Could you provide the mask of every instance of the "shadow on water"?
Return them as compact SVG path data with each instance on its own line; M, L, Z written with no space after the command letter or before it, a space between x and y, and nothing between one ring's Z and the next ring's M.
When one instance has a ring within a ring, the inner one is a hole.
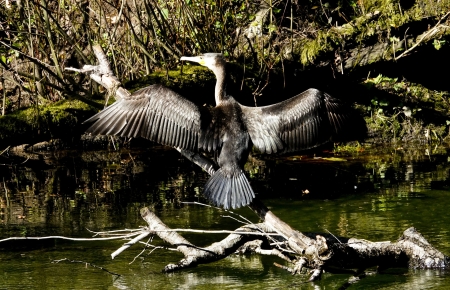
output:
M235 229L241 225L234 220L223 216L227 213L217 209L181 203L185 201L206 202L201 195L202 187L208 176L174 150L156 147L151 150L89 151L85 152L67 151L39 154L32 158L0 156L0 237L61 235L73 237L91 237L87 229L98 231L134 228L144 225L139 213L141 207L150 206L169 227L205 229ZM307 232L330 232L339 236L362 238L375 241L396 240L406 228L414 226L437 248L446 254L450 253L449 177L450 161L447 147L430 148L374 148L347 156L325 152L316 156L288 156L277 158L250 158L246 168L253 187L265 204L281 218L295 228ZM272 289L294 287L304 289L335 289L341 287L350 276L341 274L325 274L322 280L313 284L304 282L307 276L292 276L273 266L273 262L282 263L274 257L246 256L233 256L218 262L171 274L162 274L161 270L165 265L181 258L180 254L162 250L142 254L134 263L129 264L142 249L139 245L132 247L114 260L109 255L121 245L122 241L94 242L73 242L57 240L0 242L1 289L21 289L28 287L35 289L102 289L106 288L131 289L156 289L257 288ZM450 277L448 272L425 270L394 269L382 274L372 275L352 285L351 289L375 288L380 289L445 289L450 287ZM222 235L183 234L187 239L201 247L222 239ZM123 276L117 277L95 268L68 262L50 263L63 258L80 260L104 267ZM235 210L256 223L258 219L248 208ZM155 245L164 245L160 240L154 239Z

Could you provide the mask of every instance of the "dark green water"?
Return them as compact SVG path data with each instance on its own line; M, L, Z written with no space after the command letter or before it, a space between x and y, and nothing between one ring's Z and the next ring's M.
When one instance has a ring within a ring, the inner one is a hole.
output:
M61 152L37 155L20 165L27 158L11 157L0 160L0 237L62 235L72 237L91 237L86 228L96 231L136 228L145 225L139 214L139 208L149 205L168 226L175 228L212 229L234 229L240 226L236 221L223 216L229 214L220 210L194 205L184 205L183 201L204 201L201 196L201 188L207 176L175 152L160 148L149 152L129 151L111 152ZM330 232L339 236L362 238L374 241L395 241L408 227L415 226L432 245L446 254L450 254L450 162L448 150L444 148L370 150L344 157L347 161L331 161L301 157L259 160L251 158L247 167L253 186L262 200L275 214L295 228L305 232ZM179 253L161 250L143 254L130 264L143 248L139 245L133 246L112 261L109 255L122 245L123 241L74 242L58 240L41 241L17 241L0 243L0 289L250 289L337 289L345 284L350 276L346 274L324 274L322 280L314 283L306 283L307 276L294 276L274 266L273 262L284 263L278 258L254 255L240 256L234 255L218 262L171 274L162 274L161 270L166 264L176 262L182 257ZM450 271L391 269L385 273L371 275L352 285L348 289L450 289ZM223 235L201 235L192 233L183 235L197 246L205 246L222 239ZM83 263L51 262L65 258L87 262L120 274L118 277ZM246 208L235 211L257 223L257 217ZM154 245L164 245L156 237Z

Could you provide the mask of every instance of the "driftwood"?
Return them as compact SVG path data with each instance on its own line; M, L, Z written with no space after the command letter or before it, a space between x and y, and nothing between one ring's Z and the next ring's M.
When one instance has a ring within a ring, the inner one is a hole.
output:
M422 235L413 228L406 229L399 240L395 242L373 242L360 239L337 237L330 234L305 234L293 229L277 217L256 199L249 206L258 215L263 222L258 224L248 224L236 230L223 240L204 248L193 245L174 230L167 227L156 215L146 208L141 210L142 217L148 223L148 227L142 229L139 237L143 238L151 234L155 234L168 243L176 246L176 250L183 254L184 258L175 264L168 264L163 271L169 272L219 260L233 253L252 251L260 254L275 255L288 262L290 266L279 266L294 274L299 273L305 268L312 270L309 280L315 280L319 278L324 270L332 272L336 270L351 270L356 275L362 273L365 269L376 266L380 270L391 267L406 267L426 269L435 268L447 268L450 262L450 258L441 253L428 243ZM130 93L121 87L119 82L110 69L107 59L99 45L94 45L94 52L98 59L100 64L96 66L89 65L79 69L70 68L70 70L89 74L92 79L105 87L111 95L119 97ZM177 151L212 175L216 170L215 165L201 155L196 153L183 150ZM138 237L114 253L114 256L138 241Z
M253 252L266 255L275 255L288 262L290 266L281 267L294 274L300 273L305 268L312 269L309 280L315 280L319 278L323 271L333 272L352 271L354 275L358 275L366 269L377 266L379 271L394 267L406 267L418 269L443 269L449 266L450 258L441 253L428 243L424 237L412 227L404 231L402 236L395 242L375 242L359 239L338 237L328 234L304 234L295 230L279 219L260 202L256 201L251 204L251 208L263 219L263 223L246 225L237 229L224 239L207 247L201 248L192 244L179 234L168 227L152 212L147 207L141 210L142 217L149 224L145 230L157 235L165 241L177 247L176 249L183 254L184 258L175 264L169 264L164 268L164 272L170 272L194 266L203 263L209 263L222 259L231 254L237 253Z

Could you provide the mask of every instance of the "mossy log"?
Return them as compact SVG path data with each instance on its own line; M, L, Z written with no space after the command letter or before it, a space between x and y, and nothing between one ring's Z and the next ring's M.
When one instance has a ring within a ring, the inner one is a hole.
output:
M363 66L381 61L395 61L412 53L421 45L449 38L450 34L448 3L441 3L443 10L422 11L419 14L417 6L405 11L400 10L395 13L377 10L366 14L340 26L323 27L317 34L316 38L308 39L302 36L293 38L291 47L286 45L283 54L287 60L298 54L303 65L316 65L321 66L331 64L343 73L342 69L351 69L359 66ZM430 19L427 25L423 24L424 19ZM435 45L436 49L440 48L439 44ZM439 14L444 10L444 14Z
M64 100L45 106L24 108L4 116L0 116L0 149L4 149L8 146L12 146L24 144L31 144L58 138L73 141L82 134L81 125L82 121L94 113L96 109L78 100Z

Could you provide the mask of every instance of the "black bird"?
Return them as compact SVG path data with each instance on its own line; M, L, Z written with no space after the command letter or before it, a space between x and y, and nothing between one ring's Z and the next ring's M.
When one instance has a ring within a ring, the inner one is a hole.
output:
M181 60L196 62L211 69L216 77L215 96L216 106L212 108L198 106L171 90L161 85L152 85L135 92L128 97L117 101L85 122L94 124L86 131L93 134L114 135L126 137L142 137L172 147L195 152L201 150L218 153L217 163L219 168L206 183L204 189L205 196L216 206L222 206L226 209L243 207L251 202L255 195L243 171L250 151L253 145L262 153L282 153L310 149L341 138L348 139L353 131L365 126L363 119L330 95L315 89L310 89L294 97L279 103L262 107L251 107L243 106L225 92L226 62L221 53L208 53L194 57L181 57Z

